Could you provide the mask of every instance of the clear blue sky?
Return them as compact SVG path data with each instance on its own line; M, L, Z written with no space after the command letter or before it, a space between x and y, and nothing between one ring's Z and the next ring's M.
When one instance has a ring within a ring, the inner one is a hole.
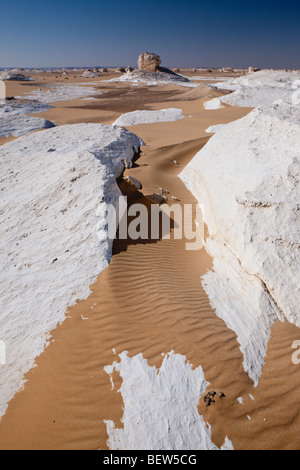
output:
M135 65L139 52L148 51L160 54L165 66L222 66L247 67L300 68L300 1L242 0L238 1L200 0L57 0L15 0L1 2L0 11L1 20L0 33L0 67L90 66L95 65Z

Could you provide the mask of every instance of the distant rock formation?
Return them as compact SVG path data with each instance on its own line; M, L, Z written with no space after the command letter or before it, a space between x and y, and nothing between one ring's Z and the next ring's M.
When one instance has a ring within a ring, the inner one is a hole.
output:
M153 84L174 83L174 84L191 83L189 79L179 73L180 69L177 68L173 70L159 66L162 63L159 55L152 53L145 52L140 55L138 61L138 69L132 69L129 65L126 69L126 74L111 81L129 81L137 83L149 83ZM125 71L125 69L120 69L120 68L114 71ZM190 86L194 86L194 84L190 84Z
M103 76L100 74L102 73L95 73L95 72L91 70L87 70L83 72L81 76L80 74L80 78L94 78Z
M119 81L141 83L149 83L159 85L157 84L170 83L178 84L187 83L191 83L187 77L177 74L169 69L159 68L159 70L155 72L150 72L142 70L137 69L131 72L128 72L115 80Z
M139 56L138 63L138 67L140 70L144 70L150 72L154 72L158 71L161 64L161 60L159 55L158 55L154 53L144 52Z
M253 73L258 71L261 69L257 68L249 67L248 72L249 73Z
M0 74L0 80L15 81L34 81L34 79L32 78L19 73L15 73L14 71L5 71L1 73Z
M226 73L232 73L233 71L233 69L231 68L224 67L218 71L221 71L219 72Z
M125 72L125 68L121 67L117 67L115 70L116 73L121 73L119 72L124 73Z
M100 68L100 72L103 73L107 73L108 71L108 69L106 68Z

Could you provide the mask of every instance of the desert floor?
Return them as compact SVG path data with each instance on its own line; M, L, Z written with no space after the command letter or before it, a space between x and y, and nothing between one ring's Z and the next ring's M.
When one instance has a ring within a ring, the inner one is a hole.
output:
M256 389L243 368L243 357L235 335L215 313L201 284L201 278L211 266L211 260L204 248L198 251L186 251L185 246L186 240L176 240L172 239L115 241L112 262L101 274L93 286L90 297L69 309L65 322L54 330L51 344L36 361L36 367L27 374L25 387L10 402L6 413L0 423L0 449L107 449L107 436L105 420L113 420L116 426L122 427L123 402L117 386L112 390L109 376L102 369L117 359L117 355L126 349L131 357L141 352L150 365L161 366L162 354L172 351L184 355L195 367L202 366L210 390L222 391L226 397L207 409L201 397L198 411L212 427L212 441L220 447L227 435L236 449L299 449L300 417L298 368L291 363L291 344L299 338L299 329L291 324L276 322L273 326L263 373L259 384ZM140 109L162 109L174 107L182 109L185 119L172 122L138 125L127 128L142 138L146 144L133 168L126 170L124 176L132 175L141 181L143 188L138 192L123 179L119 181L121 191L129 197L129 203L138 202L149 207L152 203L148 196L162 187L169 192L169 203L173 203L172 196L178 198L180 204L197 203L177 175L211 137L204 131L210 126L239 119L251 110L244 108L226 108L208 111L204 109L203 102L223 93L205 87L196 89L170 85L152 86L105 82L119 75L115 73L92 79L69 77L68 83L89 83L99 89L96 101L75 100L53 103L54 108L37 116L46 118L60 125L84 122L111 124L123 113ZM36 82L8 83L8 96L21 96L48 83L62 83L62 77L44 73L38 76ZM117 385L121 384L121 378L115 373L114 380ZM236 399L244 396L244 403L240 404ZM1 144L11 139L0 139ZM206 75L198 72L193 75Z

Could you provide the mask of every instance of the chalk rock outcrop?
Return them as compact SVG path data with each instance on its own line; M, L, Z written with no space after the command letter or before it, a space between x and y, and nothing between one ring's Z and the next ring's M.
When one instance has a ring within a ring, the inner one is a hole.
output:
M113 388L115 387L114 381L118 374L122 381L122 385L119 391L124 404L122 422L122 427L118 428L116 423L111 420L105 420L108 437L107 446L111 449L126 450L130 448L139 449L171 449L186 450L190 449L209 450L218 450L211 437L211 427L198 412L199 397L205 392L209 384L206 380L201 366L195 368L187 361L185 356L172 352L165 355L160 369L150 366L141 353L133 357L128 357L127 351L123 351L115 362L104 367L104 371L109 375ZM221 450L234 450L232 442L226 437Z
M161 122L170 122L185 118L182 114L182 110L177 108L167 108L169 109L157 110L139 110L123 114L112 124L115 126L129 126L148 123L146 124Z
M24 383L24 375L34 364L35 357L39 356L49 342L51 330L64 320L67 307L90 295L90 286L111 259L114 234L108 223L108 204L117 207L121 195L116 180L122 173L125 166L129 167L142 142L138 137L124 129L98 124L77 124L62 126L21 137L0 147L1 173L1 217L0 232L2 247L0 262L0 294L3 304L0 313L0 339L6 342L7 364L1 367L0 386L0 417L4 414L8 402Z
M160 56L154 53L144 52L139 56L138 63L138 69L143 70L151 72L156 72L159 68L161 64L161 61Z
M260 69L259 68L255 68L251 66L250 66L248 70L248 73L252 73L260 71Z
M1 73L0 74L0 80L15 81L34 81L34 79L25 75L20 73L16 73L13 71L5 71Z
M89 70L87 70L83 72L81 76L80 74L80 78L95 78L100 77L103 75L100 73Z
M257 71L254 68L255 73L246 74L237 78L233 78L225 82L217 83L212 86L220 89L233 91L233 93L213 99L219 101L219 108L223 104L234 106L249 107L257 107L263 105L268 105L272 106L276 104L286 103L293 105L298 105L298 98L300 79L300 71L288 72L281 70L267 70ZM208 108L206 103L206 109L213 109ZM211 100L210 105L214 103Z
M207 274L204 279L205 288L218 315L236 332L245 358L244 368L257 385L259 379L270 334L270 326L277 318L287 320L300 327L299 302L299 284L300 274L299 251L300 244L299 231L300 156L298 143L300 139L300 125L299 108L287 105L257 108L242 119L224 126L194 158L183 171L180 176L197 199L205 208L205 218L210 234L208 249L214 257L214 271Z
M1 92L0 94L0 138L12 136L17 137L41 129L47 129L55 126L53 123L43 118L31 116L29 114L44 112L50 109L52 107L45 104L34 101L29 102L28 100L1 100Z
M232 73L233 71L233 69L232 68L224 67L218 71L221 71L219 72L226 73Z
M18 113L18 111L13 111L7 115L0 115L0 138L12 136L16 137L33 132L33 131L55 127L55 124L50 121L45 119Z
M183 86L197 87L199 85L192 82L186 77L175 73L167 69L160 68L158 72L149 72L142 70L135 70L131 72L128 72L120 77L111 81L129 82L140 83L145 83L151 85L170 84L170 83Z

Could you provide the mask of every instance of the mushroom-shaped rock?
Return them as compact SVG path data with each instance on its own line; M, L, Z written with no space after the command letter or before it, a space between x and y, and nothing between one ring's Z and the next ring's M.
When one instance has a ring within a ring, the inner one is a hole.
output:
M260 71L260 69L258 68L249 67L248 72L248 73L252 73Z
M139 56L138 63L138 68L141 70L149 71L150 72L154 72L158 70L161 64L161 61L160 56L154 53L144 52Z

